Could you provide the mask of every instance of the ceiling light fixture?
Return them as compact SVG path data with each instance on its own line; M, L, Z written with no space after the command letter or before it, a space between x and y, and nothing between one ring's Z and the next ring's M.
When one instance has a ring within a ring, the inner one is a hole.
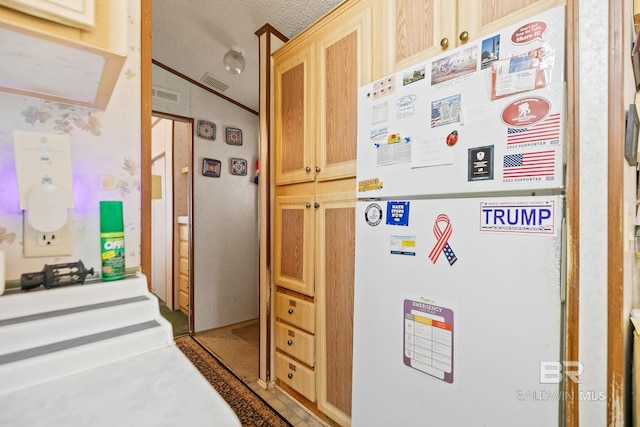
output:
M243 56L243 51L237 47L233 47L224 55L223 62L227 71L232 74L236 75L241 74L245 67L245 60Z

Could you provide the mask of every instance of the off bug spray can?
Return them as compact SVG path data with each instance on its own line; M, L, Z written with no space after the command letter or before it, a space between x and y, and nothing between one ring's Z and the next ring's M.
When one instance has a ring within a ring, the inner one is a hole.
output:
M102 280L107 281L123 279L125 276L125 253L123 224L122 201L100 201L100 231L101 249L102 271Z

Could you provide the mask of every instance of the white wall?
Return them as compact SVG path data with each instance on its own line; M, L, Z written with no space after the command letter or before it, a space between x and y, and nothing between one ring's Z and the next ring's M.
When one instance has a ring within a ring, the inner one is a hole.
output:
M197 120L206 120L216 123L216 140L211 141L194 136L194 164L191 169L194 175L192 225L193 229L194 265L193 279L195 332L223 326L258 317L258 235L257 186L253 182L255 161L258 155L258 116L188 82L154 65L152 85L180 93L180 104L153 99L153 111L193 118L197 133ZM220 178L205 177L201 174L203 157L222 161L222 173ZM242 146L230 146L225 141L225 127L242 128L244 142ZM247 176L233 176L230 172L230 161L232 157L246 159L249 167Z

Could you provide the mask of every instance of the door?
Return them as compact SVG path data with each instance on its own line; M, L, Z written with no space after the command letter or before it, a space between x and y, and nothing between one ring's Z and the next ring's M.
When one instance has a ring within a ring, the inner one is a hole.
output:
M191 280L189 272L186 278L180 275L181 254L184 265L185 252L190 254L190 233L186 233L187 240L180 239L180 224L186 217L187 229L189 225L190 181L192 132L192 119L177 117L156 113L152 118L152 174L156 176L155 181L160 183L161 191L152 194L152 269L153 273L152 288L158 297L162 299L171 310L179 310L181 291L190 297ZM191 304L187 303L182 305L187 307Z
M171 197L173 192L172 187L172 139L173 126L172 121L160 118L153 118L152 137L152 210L151 214L152 224L152 291L169 307L173 307L172 258L171 244L173 236L172 216L173 208Z
M152 290L161 300L170 305L171 301L171 251L169 250L171 246L171 225L170 216L167 218L167 200L166 196L167 192L166 185L167 181L166 170L166 157L164 153L154 159L151 166L152 176L152 246L153 250L152 263Z

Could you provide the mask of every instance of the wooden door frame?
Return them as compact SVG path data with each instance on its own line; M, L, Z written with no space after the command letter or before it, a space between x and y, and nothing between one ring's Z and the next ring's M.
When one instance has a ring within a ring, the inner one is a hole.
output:
M623 426L631 407L627 409L625 396L628 392L625 382L626 369L625 360L625 336L629 321L629 313L625 313L624 296L625 277L624 270L625 248L625 233L624 182L625 168L621 167L621 162L624 157L624 146L625 125L624 121L625 113L624 61L629 57L623 53L624 15L624 3L618 0L609 0L608 97L608 222L607 309L607 426Z
M580 252L580 177L579 110L579 46L578 33L579 27L578 0L567 0L566 9L566 64L567 98L572 101L567 103L566 133L567 143L567 234L567 242L568 250L567 257L566 298L565 302L564 359L570 361L579 361L579 336ZM579 402L573 398L564 400L564 412L567 427L579 427ZM579 396L579 384L572 381L565 381L565 391L567 396Z
M152 0L141 0L141 120L141 258L140 265L141 271L147 278L147 286L150 291L152 278L151 263L151 161L151 128L152 106L151 94L152 60Z
M190 126L190 146L188 196L187 206L189 221L189 235L188 239L189 245L189 298L188 309L189 333L193 334L195 321L194 298L195 293L193 276L194 272L193 223L193 197L192 190L194 186L194 176L193 171L194 159L193 155L194 149L194 118L166 113L153 110L151 112L152 117L157 117L177 122L188 123ZM176 238L175 227L172 236L172 251L175 246L178 239ZM176 284L174 280L175 276L175 270L172 279L172 295L175 296L175 290ZM175 148L174 133L172 130L172 153L175 153ZM173 256L173 264L175 269L176 261L175 256ZM172 200L173 204L175 208L175 202ZM150 174L145 176L149 178ZM171 178L173 182L173 174Z

